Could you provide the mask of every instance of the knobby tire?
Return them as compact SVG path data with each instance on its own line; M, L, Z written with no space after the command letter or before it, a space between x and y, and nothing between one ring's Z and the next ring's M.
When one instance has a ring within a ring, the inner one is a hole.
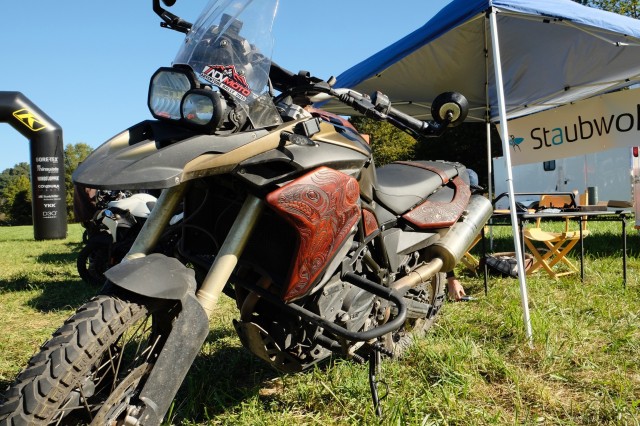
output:
M162 340L167 330L157 326L156 315L167 320L167 306L155 309L112 296L98 296L84 305L64 323L30 360L27 367L18 375L14 383L5 394L0 410L0 426L64 424L106 424L106 417L116 416L117 404L124 405L117 398L135 397L135 389L145 380L162 345ZM129 333L141 334L141 340L134 335ZM113 403L115 408L108 409Z

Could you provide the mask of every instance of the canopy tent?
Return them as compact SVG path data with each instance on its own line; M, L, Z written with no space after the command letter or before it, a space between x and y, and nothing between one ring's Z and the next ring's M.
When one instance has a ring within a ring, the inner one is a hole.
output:
M422 27L339 75L335 86L370 93L379 90L388 95L395 107L417 118L430 119L430 103L440 92L459 91L469 100L470 112L467 120L485 121L489 137L489 123L499 123L501 135L509 135L507 120L580 100L628 86L640 81L640 21L580 5L570 0L453 0ZM521 243L517 227L508 137L502 140L507 168L507 185L509 189L514 240L519 266L519 278L526 334L530 342L532 337ZM348 114L349 110L335 103L324 106L334 112ZM487 150L490 171L491 157Z

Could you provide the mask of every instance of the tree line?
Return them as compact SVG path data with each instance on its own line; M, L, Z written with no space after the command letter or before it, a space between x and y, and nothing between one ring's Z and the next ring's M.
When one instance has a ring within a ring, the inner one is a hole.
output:
M578 3L623 15L625 15L636 19L640 17L640 0L573 0Z

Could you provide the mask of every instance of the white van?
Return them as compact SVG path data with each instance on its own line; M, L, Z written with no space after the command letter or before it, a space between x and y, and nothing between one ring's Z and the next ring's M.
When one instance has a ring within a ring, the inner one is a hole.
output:
M560 192L577 191L582 194L590 187L594 188L590 193L597 195L595 202L611 201L610 205L622 207L631 205L635 202L636 208L640 207L640 171L639 148L635 146L612 149L607 151L536 163L513 166L512 171L514 192ZM503 157L493 158L494 184L494 193L498 195L507 191L507 182L506 165ZM521 197L516 200L526 205L538 200L534 197ZM508 200L505 196L499 203L498 208L508 208ZM636 214L636 226L640 225L638 221L639 214ZM596 204L592 198L589 204Z

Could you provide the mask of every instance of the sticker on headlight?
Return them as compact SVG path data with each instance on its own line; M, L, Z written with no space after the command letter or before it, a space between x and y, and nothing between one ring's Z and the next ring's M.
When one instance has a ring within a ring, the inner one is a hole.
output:
M245 78L237 72L234 65L229 65L225 66L219 65L207 65L203 70L200 75L205 80L225 90L233 96L242 101L246 101L247 97L251 95L251 90L249 87Z

